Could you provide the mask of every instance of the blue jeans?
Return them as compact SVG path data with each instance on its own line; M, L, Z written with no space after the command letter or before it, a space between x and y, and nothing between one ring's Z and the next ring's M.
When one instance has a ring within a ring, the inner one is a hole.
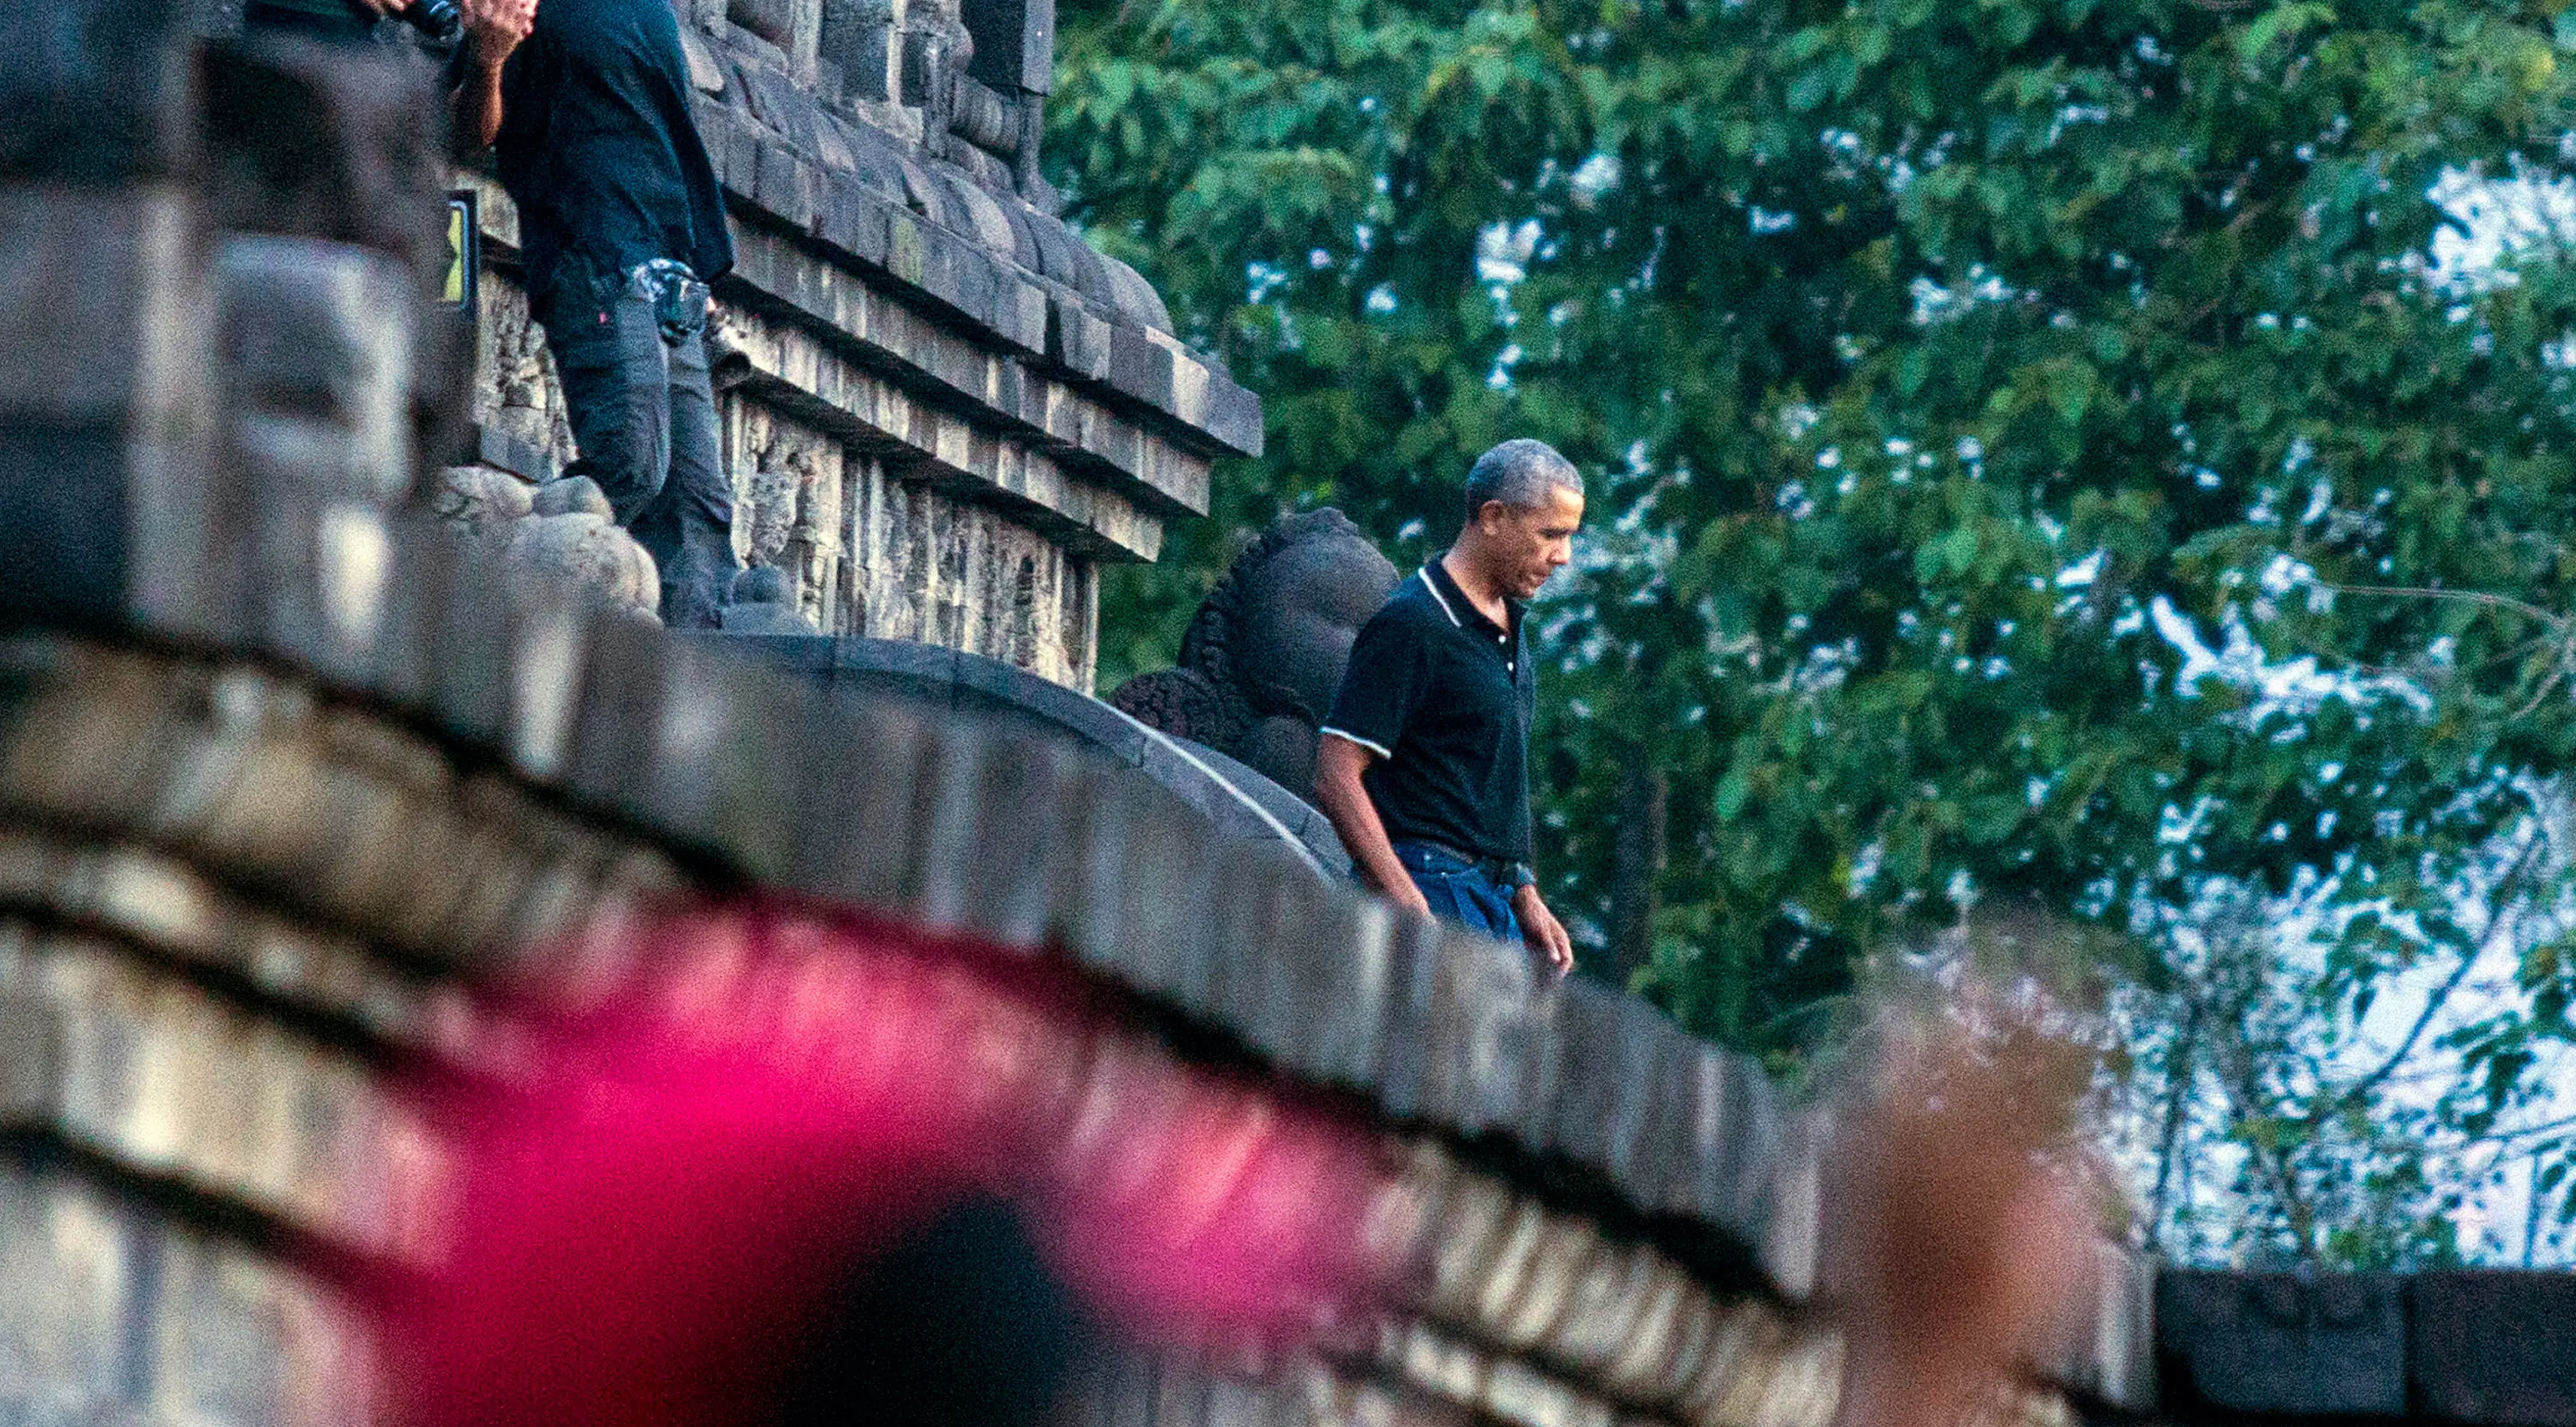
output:
M1427 901L1432 914L1517 947L1523 942L1522 929L1511 904L1511 894L1485 868L1443 848L1406 839L1391 842L1393 851Z

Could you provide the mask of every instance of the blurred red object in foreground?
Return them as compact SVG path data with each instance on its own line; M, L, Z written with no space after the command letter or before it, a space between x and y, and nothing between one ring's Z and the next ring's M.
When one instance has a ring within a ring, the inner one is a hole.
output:
M508 1013L534 1030L529 1071L508 1091L445 1097L461 1160L453 1232L441 1270L393 1332L416 1420L431 1426L686 1427L792 1420L828 1379L862 1395L910 1373L919 1402L837 1402L851 1416L967 1422L1023 1417L1043 1383L1011 1384L1021 1367L1038 1374L1080 1325L1129 1341L1277 1351L1361 1315L1393 1266L1375 1262L1367 1229L1394 1193L1371 1139L1179 1062L1108 1015L1077 980L1047 967L878 927L757 910L679 918L652 932L629 963L644 969L576 1015L536 1001ZM1026 1314L968 1303L951 1330L888 1299L1021 1299ZM959 1347L956 1392L934 1392L941 1333L992 1339ZM911 1363L825 1364L823 1358L893 1354L908 1331ZM1012 1267L1013 1222L1034 1246L1028 1275ZM911 1264L892 1282L871 1277L889 1262Z

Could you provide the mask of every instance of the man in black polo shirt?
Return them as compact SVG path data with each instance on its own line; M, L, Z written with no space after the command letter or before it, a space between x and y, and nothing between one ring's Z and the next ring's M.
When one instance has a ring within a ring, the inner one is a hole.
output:
M1584 505L1581 477L1564 457L1542 442L1508 440L1480 457L1466 479L1465 526L1448 551L1401 585L1359 634L1320 744L1315 782L1318 797L1365 882L1402 907L1446 917L1504 940L1519 939L1563 975L1574 963L1569 936L1538 894L1532 872L1527 740L1535 702L1535 678L1522 629L1524 605L1567 560Z
M733 497L723 466L703 340L711 281L733 267L721 192L691 116L688 65L670 0L462 0L466 37L458 57L457 125L464 143L495 146L499 177L519 210L522 258L533 311L549 336L580 458L573 469L596 478L617 514L660 567L663 619L674 627L714 627L739 562L732 545Z

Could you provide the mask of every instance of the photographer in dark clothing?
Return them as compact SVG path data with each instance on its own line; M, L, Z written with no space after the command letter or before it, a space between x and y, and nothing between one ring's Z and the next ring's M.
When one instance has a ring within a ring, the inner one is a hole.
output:
M624 525L654 558L661 573L663 618L673 627L713 627L739 562L732 545L733 497L723 466L703 340L709 309L708 281L731 269L733 254L718 184L691 117L687 63L669 0L463 0L465 39L457 58L457 124L462 140L495 148L500 180L518 207L526 288L555 358L580 459L572 469L595 477Z

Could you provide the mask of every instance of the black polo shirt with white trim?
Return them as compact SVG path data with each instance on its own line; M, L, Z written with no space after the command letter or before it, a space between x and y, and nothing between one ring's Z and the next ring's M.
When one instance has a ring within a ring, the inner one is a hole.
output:
M1391 839L1433 842L1472 855L1526 863L1531 847L1527 738L1535 707L1535 678L1524 640L1522 606L1506 601L1507 625L1499 626L1481 614L1436 560L1404 582L1360 632L1324 731L1377 753L1362 781Z

